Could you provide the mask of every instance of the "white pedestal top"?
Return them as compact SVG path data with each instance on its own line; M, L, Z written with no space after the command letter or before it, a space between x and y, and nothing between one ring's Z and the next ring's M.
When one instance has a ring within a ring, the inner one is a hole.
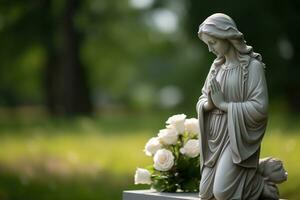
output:
M198 193L161 193L150 190L131 190L127 191L124 191L123 194L123 200L199 200Z

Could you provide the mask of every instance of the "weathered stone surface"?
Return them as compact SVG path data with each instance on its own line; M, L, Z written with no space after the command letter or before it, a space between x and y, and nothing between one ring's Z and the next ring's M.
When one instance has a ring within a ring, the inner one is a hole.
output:
M199 200L198 193L161 193L150 190L133 190L129 191L124 191L123 194L123 200Z
M199 193L162 193L156 192L152 190L131 190L127 191L124 191L123 194L123 200L200 200L198 194ZM279 199L282 200L288 200L286 199Z

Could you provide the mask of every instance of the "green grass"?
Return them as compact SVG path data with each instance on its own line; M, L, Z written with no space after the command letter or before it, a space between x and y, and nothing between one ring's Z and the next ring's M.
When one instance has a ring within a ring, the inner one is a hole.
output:
M86 118L79 118L72 120L49 120L45 118L35 119L17 119L1 120L0 126L0 199L102 199L120 199L122 190L127 189L147 188L147 186L133 186L133 177L136 167L142 167L151 163L151 159L145 156L142 150L146 141L152 136L156 134L159 129L163 127L167 115L144 115L140 116L132 115L113 115L104 117L92 119ZM270 122L262 147L262 157L271 155L282 159L289 174L288 181L279 187L283 198L300 199L300 170L300 133L300 126L290 127L283 122L282 117L274 115Z

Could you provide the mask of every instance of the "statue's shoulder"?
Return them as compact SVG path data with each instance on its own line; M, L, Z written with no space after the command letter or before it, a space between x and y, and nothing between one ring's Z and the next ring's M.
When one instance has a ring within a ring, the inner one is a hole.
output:
M250 59L250 61L248 67L249 73L255 73L255 74L259 72L264 72L264 64L260 61L254 58Z

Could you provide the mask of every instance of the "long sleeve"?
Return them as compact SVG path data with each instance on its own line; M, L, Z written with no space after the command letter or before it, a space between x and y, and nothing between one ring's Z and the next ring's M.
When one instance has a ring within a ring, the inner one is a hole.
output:
M264 71L262 64L258 60L253 60L249 65L248 69L249 73L245 90L245 98L244 102L230 102L228 108L228 130L230 141L230 145L232 153L233 162L241 165L247 167L256 167L257 156L259 156L259 153L261 141L265 132L267 121L268 95L266 82L265 78Z
M210 78L211 71L210 71L207 76L206 80L202 89L202 95L200 96L196 105L196 109L198 114L198 118L200 130L199 144L200 144L200 167L202 170L203 164L204 166L205 154L205 149L207 149L207 137L205 133L205 114L204 105L207 101L208 89L209 76Z

